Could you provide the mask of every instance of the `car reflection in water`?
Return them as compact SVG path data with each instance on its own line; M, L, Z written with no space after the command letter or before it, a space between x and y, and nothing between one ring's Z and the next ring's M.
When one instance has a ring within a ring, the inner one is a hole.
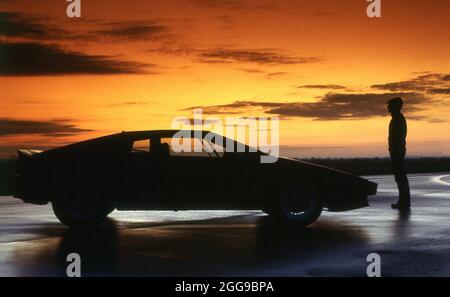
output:
M290 269L288 274L295 275L295 270L300 270L311 261L321 261L326 254L335 255L339 250L366 245L369 239L365 232L358 228L347 224L319 222L307 228L296 228L262 214L245 216L241 215L204 220L160 223L122 222L110 219L105 223L93 229L64 229L57 240L35 245L32 252L20 249L15 252L18 262L25 252L32 257L26 263L37 263L34 267L21 266L21 275L46 275L65 276L68 263L65 258L71 253L78 253L81 257L81 266L82 276L222 276L279 275L283 268Z

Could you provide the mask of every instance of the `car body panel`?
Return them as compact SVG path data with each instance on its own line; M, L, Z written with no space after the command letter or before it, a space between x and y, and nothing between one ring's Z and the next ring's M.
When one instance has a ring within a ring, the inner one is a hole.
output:
M253 152L245 145L245 152L237 153L227 152L220 156L201 157L195 156L176 156L163 157L149 153L132 151L133 141L148 140L152 143L160 143L162 138L170 138L180 131L174 130L145 131L123 132L76 143L42 152L19 150L16 197L30 203L45 204L67 193L90 192L112 201L117 208L126 210L139 209L173 210L190 209L263 209L278 201L283 189L293 184L300 184L315 188L321 195L325 207L332 211L339 211L368 206L367 196L375 194L377 185L360 177L327 167L288 158L280 158L274 163L261 163L260 158L263 153L259 151ZM208 131L188 131L193 137L204 138Z

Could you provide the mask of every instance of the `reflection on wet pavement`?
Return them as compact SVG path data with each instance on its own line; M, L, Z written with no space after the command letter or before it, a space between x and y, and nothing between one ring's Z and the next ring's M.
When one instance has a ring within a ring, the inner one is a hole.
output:
M432 182L433 175L419 175L411 177L414 199L412 213L401 214L388 208L394 198L391 190L395 185L390 177L373 177L380 185L380 193L371 199L371 207L343 213L324 213L318 222L307 228L299 228L295 226L278 223L262 213L255 211L218 211L154 212L114 212L109 221L95 229L83 230L71 230L61 225L54 217L49 206L25 205L12 198L0 197L0 275L65 275L67 254L77 252L82 258L82 275L136 275L157 276L244 275L248 276L271 275L365 275L365 258L369 252L378 251L394 265L387 270L392 276L398 273L393 256L403 249L407 250L407 256L412 257L432 241L437 242L448 233L448 226L442 222L447 221L450 205L447 186ZM428 193L440 194L429 198ZM431 262L435 264L439 269L439 262ZM434 259L433 253L428 259Z

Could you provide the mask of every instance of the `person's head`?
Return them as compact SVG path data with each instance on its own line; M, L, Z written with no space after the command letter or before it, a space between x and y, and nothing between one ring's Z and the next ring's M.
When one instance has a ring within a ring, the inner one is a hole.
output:
M403 106L403 102L402 98L398 97L395 97L387 101L387 106L388 110L391 114L400 112Z

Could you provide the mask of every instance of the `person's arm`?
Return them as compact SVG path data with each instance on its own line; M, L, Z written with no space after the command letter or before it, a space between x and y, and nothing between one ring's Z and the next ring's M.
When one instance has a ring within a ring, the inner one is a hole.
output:
M397 118L393 118L390 126L389 137L389 145L391 150L403 149L405 145L405 140L407 131L406 120L402 117L395 117Z

